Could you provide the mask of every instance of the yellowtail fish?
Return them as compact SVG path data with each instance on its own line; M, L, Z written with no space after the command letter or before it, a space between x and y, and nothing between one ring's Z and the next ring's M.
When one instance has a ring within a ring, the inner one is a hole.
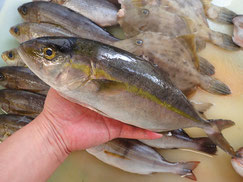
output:
M19 54L18 54L16 49L14 49L7 51L3 52L1 56L3 60L4 60L7 65L12 66L25 66L25 64L19 56Z

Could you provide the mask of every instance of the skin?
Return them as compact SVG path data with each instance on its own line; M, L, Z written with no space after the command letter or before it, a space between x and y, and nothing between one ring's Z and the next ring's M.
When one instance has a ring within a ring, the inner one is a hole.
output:
M209 122L200 117L191 104L178 88L176 88L169 79L167 74L163 72L149 62L133 55L123 50L94 41L78 38L45 37L29 41L22 44L18 49L20 55L31 70L46 83L54 88L66 98L81 105L86 106L102 114L123 122L129 124L154 131L169 131L181 128L196 127L203 128L214 142L232 155L235 155L232 148L223 137L218 127L215 122ZM231 123L233 121L225 121Z
M32 122L18 131L10 137L5 140L0 146L0 170L1 182L16 181L14 182L31 181L46 181L56 169L67 157L70 153L78 150L82 150L99 145L115 138L130 138L151 139L160 138L161 135L127 125L115 120L107 118L79 105L73 103L60 96L55 90L51 89L48 95L43 112ZM16 175L10 175L14 173Z
M155 140L139 140L143 143L147 145L155 148L168 149L174 149L183 148L195 150L204 152L213 155L211 154L215 154L217 150L216 146L210 139L206 137L198 138L191 138L184 130L180 129L181 130L176 130L169 132L163 132L163 137L159 139Z
M200 65L199 64L199 57L197 56L196 49L195 40L193 35L188 35L175 38L164 36L160 33L152 32L145 32L129 39L124 40L113 43L114 46L128 51L136 55L145 57L148 61L152 62L157 65L163 71L167 72L172 82L181 90L186 94L189 93L198 86L209 92L213 93L226 95L231 93L229 88L225 84L206 75L202 75L198 70ZM214 88L216 83L220 85L219 89Z
M238 45L242 47L243 47L243 16L237 16L237 17L233 19L234 27L234 32L233 41Z
M25 116L9 114L3 114L1 115L0 116L0 142L1 142L18 130L20 129L29 123L34 119L26 116Z
M44 104L45 96L44 96L30 92L18 90L9 90L5 89L7 90L1 90L0 93L0 105L3 111L10 114L17 114L24 115L32 117L35 117L39 115L43 109Z
M16 25L10 28L10 31L11 35L15 37L20 43L33 39L40 37L49 36L67 36L69 37L76 36L76 35L67 30L64 29L59 26L47 23L34 23L27 22Z
M240 148L237 152L237 157L233 157L231 161L233 167L238 174L243 177L243 148Z
M117 139L98 146L86 150L88 152L104 162L128 172L142 174L146 175L158 172L167 172L177 174L183 176L181 177L186 177L193 180L197 180L192 171L197 166L199 162L177 163L172 163L167 161L157 152L153 149L135 140L131 140Z
M41 94L46 95L50 87L42 81L31 71L28 68L24 67L12 66L9 66L5 67L1 67L0 70L0 85L4 87L9 89L24 90L33 92Z
M38 2L33 2L27 3L19 7L18 10L20 14L25 21L36 23L49 23L53 24L58 25L76 35L85 38L100 41L106 43L110 43L115 41L118 40L110 35L110 34L100 27L87 18L65 7L58 4L47 2L42 2L36 1Z
M3 52L1 56L2 58L8 66L25 66L25 64L19 56L19 54L18 54L16 49L14 49L7 51Z
M119 23L126 33L131 32L135 35L142 31L162 32L165 35L172 34L168 36L172 36L185 35L189 33L183 33L184 30L194 34L201 40L208 41L222 48L229 50L239 50L239 47L233 43L232 38L228 35L213 31L209 29L203 7L202 3L197 1L179 0L173 0L175 1L167 0L152 0L154 1L146 0L119 0L123 8L118 12ZM144 22L141 25L140 22ZM147 21L142 21L145 19ZM169 16L167 15L172 14Z

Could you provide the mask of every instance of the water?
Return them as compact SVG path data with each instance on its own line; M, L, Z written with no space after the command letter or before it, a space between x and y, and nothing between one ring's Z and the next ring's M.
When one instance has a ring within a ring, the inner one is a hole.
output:
M227 84L231 89L233 93L229 96L216 96L199 90L193 95L192 99L196 101L209 102L215 104L206 112L206 116L211 119L216 119L218 118L235 120L236 126L226 130L223 132L224 136L228 139L234 148L237 149L243 145L243 114L242 110L243 106L243 51L233 52L224 51L208 43L207 49L203 50L200 54L211 62L216 68L216 73L215 77ZM127 181L132 182L156 182L160 181L171 182L186 182L191 180L181 178L178 176L171 174L156 174L148 176L144 176L127 173L107 165L99 161L85 152L77 152L70 155L67 159L57 170L49 180L49 182L98 182L123 182ZM173 161L201 161L200 165L196 168L195 173L199 182L239 182L243 181L243 178L236 174L230 164L230 157L225 154L219 149L218 155L213 157L193 152L182 150L176 150L160 151L166 159ZM17 1L11 0L7 0L0 12L0 52L13 48L18 46L17 42L12 38L8 32L9 28L22 21L16 10L19 5L29 0L21 0ZM229 8L240 14L243 14L242 0L233 0L229 7ZM215 30L228 33L232 33L232 27L209 23ZM203 132L198 129L190 129L188 130L192 136L202 136ZM219 3L227 5L230 3L230 0L215 0L215 3ZM3 61L0 59L0 66L4 65Z

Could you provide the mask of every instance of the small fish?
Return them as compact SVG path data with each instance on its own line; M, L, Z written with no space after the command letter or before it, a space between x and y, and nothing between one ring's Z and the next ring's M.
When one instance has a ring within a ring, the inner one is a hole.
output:
M161 154L157 152L153 149L146 145L138 141L134 140L120 139L116 139L101 145L85 150L89 153L105 163L131 173L135 173L145 175L162 172L173 173L192 180L196 181L196 177L193 173L193 171L197 166L200 162L195 161L187 162L179 162L173 163L165 160Z
M180 129L172 131L168 132L163 132L163 137L159 139L153 140L139 140L143 143L147 145L155 148L168 149L190 149L199 151L207 153L211 155L214 155L217 151L216 145L208 138L207 137L195 138L191 138L184 130Z
M110 34L100 27L87 18L78 13L75 12L61 5L55 3L39 1L35 1L37 2L32 2L24 4L18 8L18 10L20 14L25 21L28 21L34 23L50 23L56 25L58 25L76 35L81 37L98 41L110 44L109 43L113 42L118 40L117 39L110 35Z
M40 95L35 93L25 91L17 90L12 90L7 89L3 90L0 90L0 106L4 112L8 113L9 114L18 114L32 117L34 118L40 114L43 109L44 106L45 96Z
M33 119L33 118L26 116L10 114L4 114L0 115L0 142L3 142L6 138L10 136L15 132L31 122Z
M233 19L234 27L234 32L233 41L238 45L242 47L243 47L243 14L242 16L238 16Z
M51 2L60 4L78 13L79 13L88 18L97 24L102 27L115 25L118 23L117 20L117 16L118 8L113 4L106 0L51 0Z
M9 30L12 35L13 36L21 43L26 41L40 37L49 36L67 36L69 37L76 36L76 35L67 30L64 29L59 26L48 23L35 23L25 22L12 27Z
M163 72L151 63L126 51L95 41L80 38L54 37L44 37L31 40L20 45L18 52L23 60L33 72L47 84L58 91L62 96L76 103L87 106L104 115L135 126L146 129L159 132L175 130L181 128L198 127L203 129L208 135L211 140L229 154L233 156L236 154L233 149L223 136L221 132L225 125L230 126L234 125L234 122L227 120L221 120L208 121L201 117L184 95L179 89L175 87L168 77L167 73Z
M229 87L220 81L205 74L201 74L198 70L200 70L200 65L206 66L205 60L199 58L196 52L196 47L195 42L194 35L187 35L175 38L164 36L160 33L156 32L145 32L129 39L124 40L113 43L114 46L123 49L132 53L138 56L144 57L155 64L163 71L167 72L172 82L181 90L185 93L189 93L198 86L211 93L215 94L226 95L231 94ZM209 64L209 70L211 69L210 63L206 63ZM211 71L204 71L209 72Z
M0 67L0 85L4 87L9 89L24 90L33 92L38 93L44 95L46 95L50 87L37 77L30 69L25 67L12 66L8 66L6 67Z
M240 148L237 152L235 157L232 158L231 162L233 167L238 174L243 177L243 148Z
M234 43L231 36L218 32L214 31L209 28L205 14L203 5L200 1L188 0L165 0L161 1L139 0L121 0L122 9L118 12L118 20L119 24L124 28L125 33L130 32L136 33L133 29L137 30L137 34L143 31L161 32L165 35L170 34L174 36L186 35L182 34L184 30L188 29L189 33L194 34L202 40L210 42L224 49L229 50L239 50L239 46ZM170 18L167 14L171 13ZM174 17L173 19L172 14Z
M208 18L214 21L221 23L228 23L232 24L233 18L237 16L238 15L234 12L228 9L223 7L219 7L213 4L212 5L212 0L193 0L196 1L201 1L204 7L205 12ZM187 1L192 1L190 0L189 0Z
M3 60L4 60L7 65L12 66L25 66L25 64L19 56L19 54L18 54L16 49L14 49L7 51L3 52L1 56Z

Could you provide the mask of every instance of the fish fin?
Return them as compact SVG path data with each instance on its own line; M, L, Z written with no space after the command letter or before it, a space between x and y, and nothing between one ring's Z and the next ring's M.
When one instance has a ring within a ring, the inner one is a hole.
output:
M207 120L211 123L215 123L216 126L217 124L218 129L221 131L227 128L234 126L235 124L233 121L229 120L224 120L220 119L222 120Z
M197 36L196 39L196 46L197 52L198 52L206 48L206 44L207 44L205 40Z
M204 58L203 57L199 57L199 69L200 73L206 75L210 76L215 74L215 67L208 61Z
M213 104L209 103L198 103L191 101L192 104L196 111L200 112L198 113L203 113L207 111L210 107L212 107Z
M198 150L200 151L211 155L215 155L217 151L217 147L216 146L210 138L206 137L202 137L200 138L195 138L193 139L199 146Z
M214 94L227 95L231 94L231 90L230 89L227 85L220 81L216 79L206 75L201 75L200 82L200 87L201 87L205 90L209 92Z
M184 177L192 180L197 181L197 179L194 173L193 174L193 170L197 167L200 162L198 161L192 161L188 162L182 163L183 167L182 168L181 174L180 172L181 177Z
M235 156L235 152L233 148L224 137L220 130L222 129L222 126L219 125L218 122L223 120L219 120L216 122L217 121L212 122L208 122L209 125L203 129L205 129L205 131L211 140L218 146L227 153L232 156ZM232 123L232 121L228 121L224 120L225 124L224 124L225 126L227 122Z
M198 67L199 69L199 59L197 53L197 49L195 35L193 34L190 34L186 35L180 36L177 38L181 39L186 42L190 49L193 56L194 63L197 69Z
M234 12L228 9L223 7L219 7L214 5L212 5L207 9L206 13L209 19L213 20L220 23L227 23L232 24L233 19L238 15Z
M240 48L237 44L236 45L233 41L232 37L226 34L220 33L221 32L210 31L209 35L210 39L212 42L214 44L222 48L227 50L234 51L240 50Z
M176 129L178 130L174 130L170 132L175 136L179 137L180 139L181 135L184 139L184 137L187 138L192 138L182 129Z

